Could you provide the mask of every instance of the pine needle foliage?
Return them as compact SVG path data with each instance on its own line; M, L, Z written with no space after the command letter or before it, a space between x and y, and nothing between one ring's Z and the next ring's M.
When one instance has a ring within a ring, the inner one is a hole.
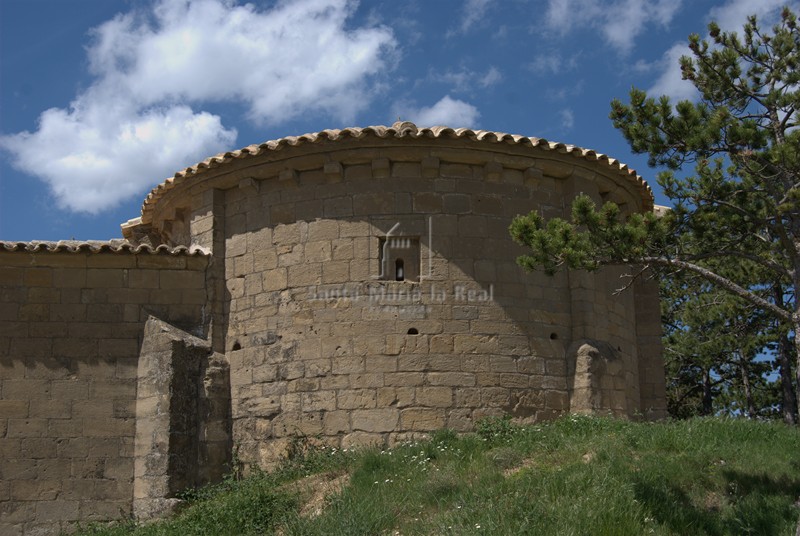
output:
M790 403L790 392L795 398L800 380L800 197L800 68L800 37L795 13L785 7L771 33L763 30L755 16L750 16L741 33L723 31L713 21L708 27L708 39L693 34L689 38L690 55L679 60L683 76L697 88L697 99L674 103L666 96L652 97L633 87L627 104L615 99L611 104L610 118L636 153L648 154L649 165L661 168L657 181L673 205L663 219L650 214L623 215L609 203L599 207L585 194L574 199L570 217L545 220L536 213L516 217L510 227L511 237L530 250L517 260L526 269L541 269L550 274L562 268L595 270L605 265L636 265L635 275L658 273L662 278L691 274L775 320L777 337L788 342L795 362L781 360L781 381L786 385L783 414L786 422L798 423L797 408Z

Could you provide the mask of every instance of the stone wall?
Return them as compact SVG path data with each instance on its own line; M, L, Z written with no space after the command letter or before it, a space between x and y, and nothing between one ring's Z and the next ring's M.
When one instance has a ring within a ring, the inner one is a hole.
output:
M73 521L105 520L133 515L145 519L171 510L177 491L220 479L235 449L242 462L267 468L279 461L295 435L307 435L337 446L372 443L391 444L445 428L468 432L481 417L507 414L529 423L573 411L652 419L666 415L657 285L640 278L624 293L623 269L606 269L593 273L564 271L553 277L521 271L514 259L525 250L511 241L507 228L514 216L536 210L546 218L567 216L572 198L583 192L598 202L614 201L627 213L651 210L649 191L636 175L608 158L572 147L505 135L423 131L403 122L393 127L332 131L255 146L207 160L158 186L145 201L141 217L122 225L127 241L74 245L0 244L0 534L24 534L68 528Z
M0 533L10 535L65 528L74 520L106 520L132 514L136 401L139 353L145 321L151 314L202 334L207 257L129 252L0 251Z
M227 362L222 355L212 354L209 343L151 316L145 326L138 368L133 499L133 510L136 518L142 520L158 517L172 510L179 501L175 497L179 492L219 481L231 468L230 393Z
M506 414L530 421L552 418L571 410L599 412L634 418L641 414L640 379L641 340L637 339L637 304L633 291L616 295L621 269L592 274L563 272L554 277L523 272L514 261L523 250L512 242L506 229L514 215L537 210L548 216L565 216L571 197L583 191L600 201L615 200L629 210L639 210L639 194L589 170L587 163L563 158L500 157L492 151L388 146L292 157L239 169L234 166L207 184L196 183L174 199L183 202L192 198L192 207L162 208L165 215L188 214L191 241L213 250L219 302L215 350L225 352L230 362L233 435L242 461L268 466L280 459L293 435L315 436L333 444L391 443L446 427L467 432L482 416ZM613 353L613 361L587 386L597 392L595 405L585 408L570 401L587 368L577 370L567 351L576 341L601 340ZM383 246L394 236L419 249L407 254L418 267L411 280L393 281L382 264Z

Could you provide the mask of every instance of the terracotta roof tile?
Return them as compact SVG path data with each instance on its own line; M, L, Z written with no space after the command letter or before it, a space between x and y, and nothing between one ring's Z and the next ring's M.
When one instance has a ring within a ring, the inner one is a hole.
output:
M360 139L375 137L383 139L392 138L466 139L480 142L527 146L540 150L557 152L592 161L604 163L626 179L636 184L641 190L645 208L652 209L653 203L653 194L646 182L635 171L619 161L604 154L572 145L549 141L543 138L530 137L499 132L440 126L420 128L409 122L397 122L390 127L384 126L353 127L341 129L330 129L298 136L289 136L259 144L250 145L241 149L218 154L176 173L154 188L145 199L142 208L142 221L149 222L150 212L163 194L187 180L236 160L254 157L268 152L279 151L286 147L294 147L306 144L313 144L325 140L336 141L349 138Z
M40 241L20 242L0 241L0 251L21 252L62 252L79 253L83 252L94 253L106 252L117 253L126 253L167 254L177 256L181 255L194 256L206 256L210 254L207 250L198 246L180 246L172 247L165 245L160 245L155 247L148 245L134 245L126 240L118 239L103 241L96 240L82 241L73 240L51 241Z

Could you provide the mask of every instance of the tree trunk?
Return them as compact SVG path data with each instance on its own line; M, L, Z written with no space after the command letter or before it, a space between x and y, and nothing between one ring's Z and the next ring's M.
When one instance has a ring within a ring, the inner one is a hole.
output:
M712 390L713 384L711 378L711 374L710 369L704 371L703 380L703 392L701 414L703 416L708 416L712 415L713 407L713 397Z
M793 316L794 343L795 357L796 361L795 372L796 373L795 384L797 390L795 390L795 418L794 423L798 425L797 393L800 393L800 311L796 311ZM800 301L796 297L796 302L800 302ZM789 378L791 381L791 374L789 373ZM789 385L794 388L790 382Z
M795 372L796 375L794 383L791 380L790 366L787 366L787 386L783 388L793 390L795 403L793 419L793 424L797 425L800 420L800 412L798 412L798 396L800 396L800 218L794 218L792 228L794 238L793 275L793 282L792 286L794 301L794 309L791 316L791 327L794 332L794 340ZM787 358L787 362L790 358L790 347L786 349ZM800 523L798 523L798 530L800 530ZM787 341L789 340L787 333Z
M791 425L798 425L798 407L797 392L795 388L795 379L792 375L792 340L788 332L780 333L785 324L779 322L776 327L779 333L777 353L781 386L781 410L784 422ZM784 295L782 286L777 284L772 287L777 306L784 306ZM795 339L794 347L798 365L800 363L800 347L797 343L797 312L792 316ZM800 386L800 371L798 371L798 386Z
M791 371L792 367L792 354L791 350L792 342L788 334L781 334L778 343L778 354L779 370L782 393L782 414L784 422L788 424L794 425L798 424L798 413L797 398L794 387L794 378Z
M747 416L750 418L756 418L757 413L753 399L748 369L742 352L739 352L739 365L741 376L743 389L745 397L745 405Z

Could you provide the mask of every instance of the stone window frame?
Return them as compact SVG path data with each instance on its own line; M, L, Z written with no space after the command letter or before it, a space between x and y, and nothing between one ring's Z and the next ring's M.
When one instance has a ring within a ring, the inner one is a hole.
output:
M421 264L421 245L420 236L404 235L388 236L378 237L378 258L379 274L378 279L384 281L409 282L416 283L420 282Z

